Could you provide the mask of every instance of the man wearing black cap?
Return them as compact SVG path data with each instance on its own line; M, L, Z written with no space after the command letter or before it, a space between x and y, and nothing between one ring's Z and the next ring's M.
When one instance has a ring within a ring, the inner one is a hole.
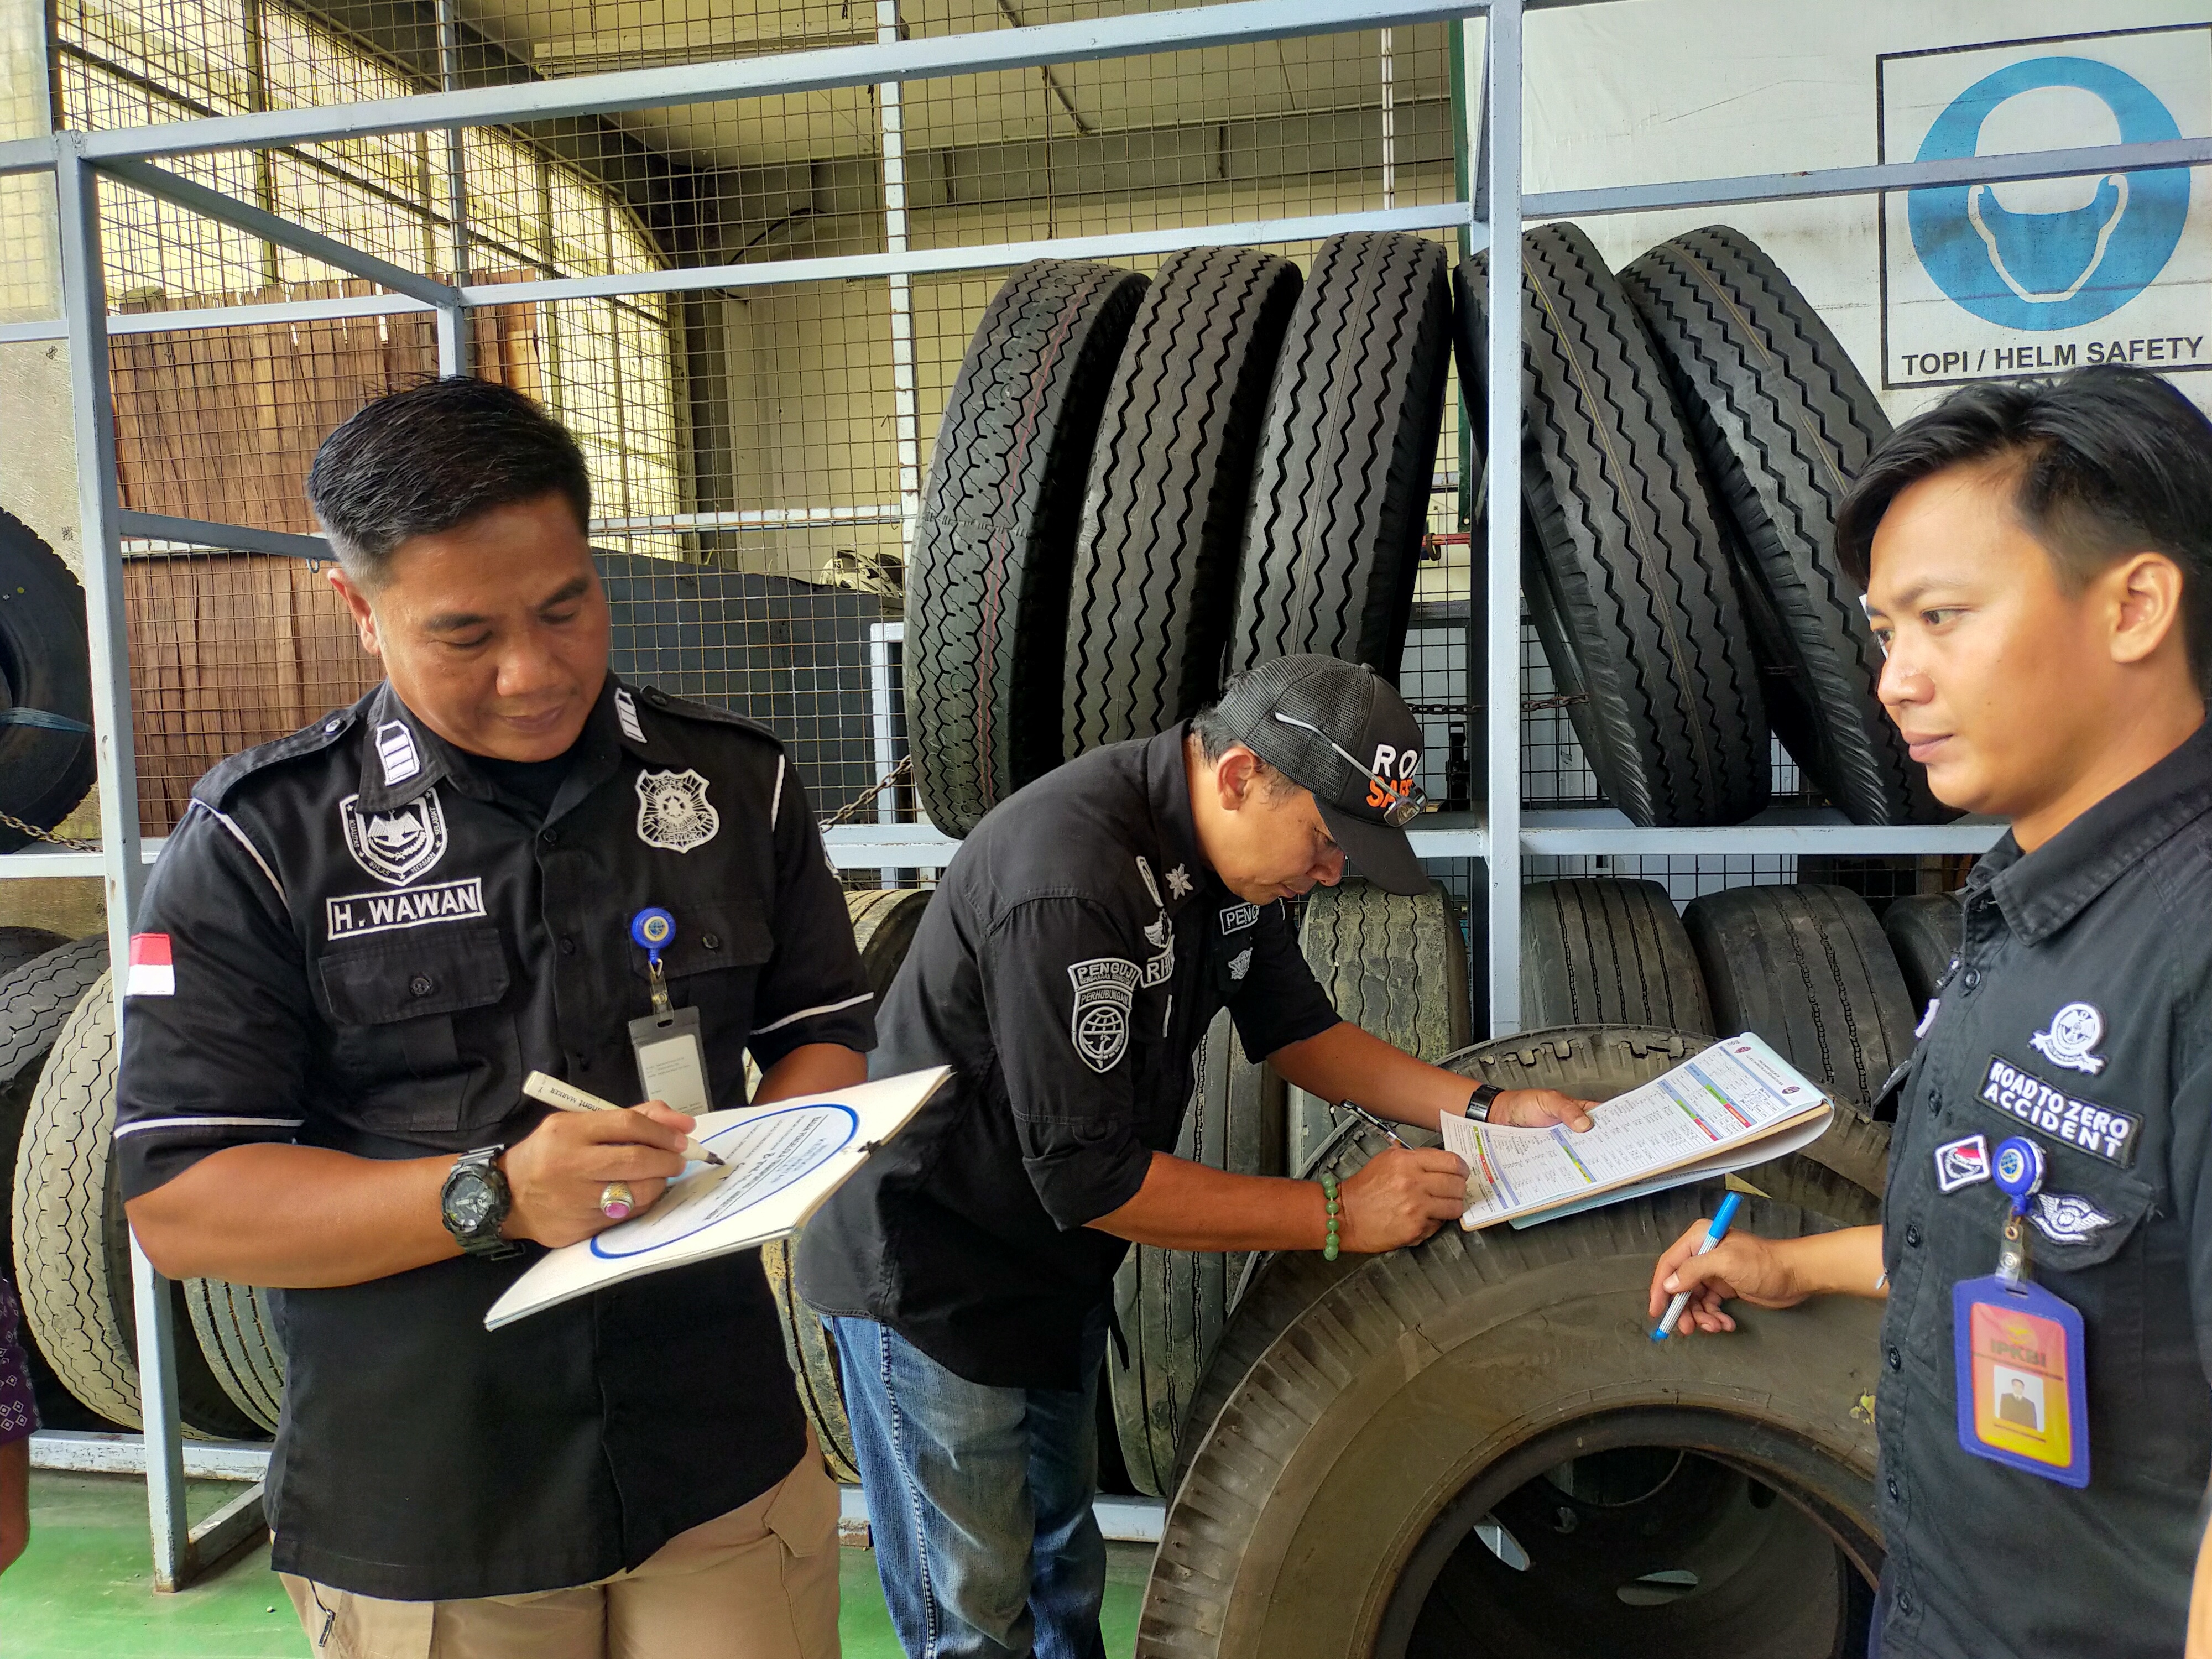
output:
M1368 669L1318 656L1292 656L1249 670L1190 723L1088 754L1022 791L988 816L954 857L878 1019L879 1074L950 1063L957 1079L810 1222L798 1251L798 1289L835 1332L884 1589L901 1639L915 1659L1096 1659L1106 1557L1095 1521L1095 1400L1114 1273L1131 1242L1193 1250L1390 1249L1422 1240L1463 1208L1464 1166L1444 1151L1394 1150L1376 1158L1332 1196L1316 1182L1233 1175L1171 1156L1191 1086L1193 1048L1225 1005L1246 1049L1298 1087L1429 1129L1460 1112L1498 1123L1589 1125L1583 1103L1549 1091L1497 1091L1409 1056L1338 1018L1304 963L1281 902L1341 878L1347 860L1379 886L1409 896L1428 886L1403 828L1419 810L1420 731L1394 689Z

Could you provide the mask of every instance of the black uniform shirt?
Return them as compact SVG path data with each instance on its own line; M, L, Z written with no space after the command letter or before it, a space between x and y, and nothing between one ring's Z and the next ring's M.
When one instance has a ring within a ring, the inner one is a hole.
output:
M2177 751L2026 856L2008 836L1976 866L1966 893L1964 944L1913 1063L1897 1127L1885 1209L1885 1261L1890 1278L1877 1402L1882 1523L1888 1555L1882 1594L1884 1659L2179 1656L2212 1449L2212 724ZM2091 1484L2079 1491L1967 1454L1957 1442L1952 1285L1994 1273L2007 1199L1985 1176L2001 1140L2016 1134L2042 1147L2048 1171L2026 1231L2036 1281L2080 1310L2085 1328Z
M743 1051L767 1066L803 1043L871 1046L872 1006L841 896L802 792L774 737L734 715L608 682L546 813L506 793L410 715L387 685L310 729L224 762L204 778L153 874L139 925L168 942L174 990L142 972L128 1000L116 1130L125 1194L144 1194L223 1146L292 1140L372 1158L418 1158L520 1140L547 1111L519 1091L536 1067L623 1103L640 1091L625 1023L650 1010L647 965L627 921L649 903L670 909L678 931L664 957L673 1002L699 1008L710 1085L720 1107L743 1104ZM486 1333L485 1310L543 1251L500 1261L462 1257L345 1288L286 1291L276 1297L289 1376L268 1489L277 1568L376 1597L430 1600L523 1592L591 1581L641 1562L672 1535L744 1503L783 1477L801 1457L805 1436L768 1287L750 1254L651 1276Z
M817 1310L878 1319L959 1376L988 1386L1079 1388L1085 1322L1104 1304L1127 1242L1085 1225L1135 1196L1154 1152L1172 1151L1192 1085L1192 1050L1225 1002L1248 1054L1257 1058L1334 1027L1339 1019L1306 966L1280 902L1259 907L1236 898L1200 860L1178 727L1155 738L1097 750L1022 790L988 815L956 854L884 1003L875 1075L950 1063L956 1079L808 1223L799 1249L797 1288Z

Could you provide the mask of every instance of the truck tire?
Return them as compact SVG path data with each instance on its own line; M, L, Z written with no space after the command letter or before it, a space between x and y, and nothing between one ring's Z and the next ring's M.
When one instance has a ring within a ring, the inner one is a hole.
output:
M1964 907L1959 894L1913 896L1893 900L1883 915L1881 924L1901 972L1910 1002L1914 1010L1923 1011L1936 994L1936 987L1961 952Z
M1459 904L1440 884L1413 898L1393 895L1356 878L1333 888L1318 888L1307 897L1300 935L1301 951L1324 993L1342 1018L1421 1059L1437 1060L1467 1046L1470 1035L1471 1011L1467 941ZM1337 1127L1326 1103L1295 1087L1289 1091L1285 1168L1298 1171Z
M799 1236L795 1232L788 1241L774 1241L762 1247L760 1259L778 1310L786 1354L802 1407L815 1432L827 1472L840 1484L858 1485L860 1480L849 1420L842 1397L842 1376L836 1349L819 1316L794 1293L791 1280L791 1262Z
M1937 803L1876 696L1880 657L1858 603L1859 585L1844 574L1834 554L1834 515L1849 485L1892 429L1877 398L1814 307L1749 237L1723 225L1680 234L1650 250L1620 272L1621 285L1644 322L1689 422L1720 507L1737 532L1732 540L1770 718L1777 733L1816 786L1856 823L1939 823L1956 815Z
M104 934L57 945L0 980L0 1168L11 1176L4 1191L0 1191L0 1231L12 1236L13 1172L24 1121L49 1052L72 1010L106 969L107 944ZM40 929L20 930L46 938Z
M1407 627L1446 391L1451 302L1442 246L1399 233L1348 233L1322 242L1292 314L1271 386L1243 537L1228 672L1279 656L1311 652L1369 664L1395 684Z
M1636 311L1585 235L1562 222L1530 229L1522 239L1525 419L1521 447L1527 543L1522 585L1548 659L1577 733L1607 798L1639 826L1738 823L1767 804L1771 771L1768 723L1723 534L1699 474L1696 449ZM1477 255L1456 270L1462 380L1473 390L1486 386L1486 255Z
M82 802L95 779L88 643L82 591L76 578L42 538L15 516L0 510L0 810L41 830L52 830ZM35 838L18 829L0 823L0 854L16 850Z
M1092 443L1115 364L1147 283L1142 275L1085 261L1037 260L1014 271L984 312L947 400L915 530L908 588L908 700L917 796L933 823L947 836L963 836L988 810L1061 760L1060 704L1070 576Z
M5 1006L5 979L30 961L70 942L64 935L33 927L0 927L0 1006Z
M204 1278L183 1281L191 1334L218 1384L237 1408L262 1429L274 1433L278 1427L283 1397L286 1359L267 1291Z
M112 1147L117 1052L113 1000L104 972L85 993L64 1024L30 1103L15 1165L12 1243L25 1317L46 1358L71 1395L93 1413L129 1427L141 1426L135 1317L127 1225ZM179 1418L185 1433L195 1437L238 1438L253 1436L258 1427L221 1387L195 1339L184 1286L172 1280Z
M1738 1310L1741 1329L1728 1341L1650 1341L1646 1298L1654 1259L1720 1198L1711 1182L1520 1231L1445 1230L1419 1247L1360 1260L1272 1343L1231 1394L1168 1512L1139 1629L1139 1659L1490 1658L1848 1655L1864 1630L1881 1557L1874 1492L1878 1310L1858 1298L1827 1298L1782 1314ZM1771 1237L1825 1229L1796 1208L1753 1199L1743 1224Z
M1136 313L1101 420L1077 545L1069 611L1064 696L1064 754L1069 758L1103 744L1154 734L1194 713L1218 688L1237 593L1239 552L1270 382L1302 282L1291 261L1251 250L1206 246L1176 253L1163 263Z
M1762 885L1729 889L1703 896L1688 904L1683 920L1702 965L1717 1029L1723 1033L1752 1031L1767 1041L1792 1065L1829 1091L1840 1109L1866 1117L1883 1083L1911 1051L1915 1016L1900 973L1880 925L1863 898L1838 887Z
M930 889L867 889L847 891L846 902L863 969L875 996L878 1011L908 952L931 897Z
M1711 1036L1716 1034L1701 971L1685 929L1664 885L1650 880L1598 878L1563 879L1528 884L1523 890L1522 911L1522 1019L1530 1027L1607 1024L1652 1027Z
M1204 1376L1244 1266L1244 1254L1173 1250L1139 1245L1131 1250L1115 1275L1114 1299L1121 1345L1109 1346L1106 1362L1120 1447L1131 1483L1143 1494L1164 1497L1172 1491L1176 1446L1186 1432L1190 1400ZM1213 1019L1194 1056L1195 1085L1175 1155L1237 1174L1278 1176L1283 1173L1285 1085L1271 1068L1244 1055L1226 1009Z

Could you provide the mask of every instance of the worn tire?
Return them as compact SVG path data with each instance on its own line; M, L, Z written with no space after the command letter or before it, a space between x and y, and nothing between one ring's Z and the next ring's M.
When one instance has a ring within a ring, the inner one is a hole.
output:
M1835 514L1850 484L1892 429L1876 397L1814 309L1749 237L1717 225L1681 234L1650 250L1620 272L1621 285L1644 322L1691 426L1720 507L1732 523L1751 635L1772 727L1816 786L1856 823L1939 823L1956 815L1937 803L1876 696L1880 657L1858 603L1859 586L1844 573L1834 553Z
M5 1006L5 979L29 962L70 942L64 935L33 927L0 927L0 1006Z
M1406 1052L1433 1061L1467 1046L1471 1022L1467 945L1459 904L1440 884L1413 898L1393 895L1364 880L1350 879L1334 888L1317 888L1307 897L1300 935L1301 951L1338 1015ZM1288 1091L1285 1167L1297 1173L1337 1127L1326 1103L1295 1087Z
M278 1428L283 1399L286 1357L267 1291L204 1278L183 1282L191 1333L216 1382L240 1412L271 1434Z
M95 779L88 643L82 590L76 578L42 538L14 515L0 510L0 710L31 709L79 724L75 731L0 723L0 809L41 830L52 830L82 802ZM15 850L34 839L21 831L0 823L0 853Z
M1530 1027L1603 1024L1644 1026L1714 1036L1712 1016L1695 952L1663 884L1648 880L1599 878L1562 879L1527 884L1522 900L1522 1021Z
M1060 704L1071 569L1092 446L1109 385L1147 281L1139 274L1088 262L1040 259L1015 270L985 311L951 391L935 446L908 570L908 707L917 796L934 825L949 836L964 836L990 808L1061 760Z
M1964 905L1959 893L1908 896L1893 900L1883 914L1881 926L1897 961L1911 1007L1923 1012L1936 994L1936 988L1961 951Z
M1395 684L1409 619L1446 389L1451 301L1441 245L1399 233L1352 233L1321 243L1290 323L1271 386L1244 534L1227 670L1232 673L1275 657L1309 652L1367 663Z
M1583 232L1564 222L1528 231L1522 242L1525 421L1521 446L1526 535L1523 587L1558 684L1584 748L1607 799L1639 825L1707 825L1741 823L1767 804L1771 771L1767 718L1722 529L1699 475L1696 449L1635 309ZM1491 368L1486 360L1486 254L1457 268L1461 371L1476 410Z
M776 1306L787 1362L804 1413L814 1428L825 1467L833 1480L846 1485L859 1485L860 1479L849 1420L842 1397L842 1374L836 1348L820 1317L795 1294L791 1281L791 1261L798 1236L763 1245L759 1256Z
M1069 758L1103 744L1152 735L1194 714L1218 688L1237 593L1239 553L1270 381L1302 282L1291 261L1252 250L1210 247L1176 252L1162 264L1138 311L1101 418L1076 551L1070 604L1063 702L1064 752Z
M112 997L104 972L84 994L60 1030L27 1115L15 1166L12 1245L25 1317L47 1361L74 1397L99 1415L134 1428L141 1424L129 1235L112 1146L118 1049ZM184 1286L172 1281L179 1419L185 1432L197 1437L234 1438L253 1436L258 1427L219 1385L192 1333Z
M1706 1182L1518 1231L1446 1229L1419 1247L1359 1260L1272 1341L1230 1393L1168 1511L1137 1637L1141 1659L1343 1659L1343 1656L1535 1656L1846 1653L1879 1567L1871 1396L1878 1371L1877 1308L1839 1297L1779 1314L1739 1310L1740 1331L1728 1341L1650 1341L1646 1301L1653 1261L1720 1197L1720 1182ZM1566 1546L1564 1528L1528 1524L1528 1486L1569 1462L1634 1444L1680 1449L1729 1499L1672 1516L1675 1530L1656 1537L1571 1505L1595 1537ZM1746 1580L1723 1554L1706 1585L1657 1610L1625 1610L1613 1587L1685 1562L1651 1559L1664 1547L1711 1557L1712 1528L1726 1525L1756 1576ZM1492 1517L1508 1521L1537 1566L1524 1580L1498 1568L1472 1530ZM1771 1237L1825 1227L1792 1207L1751 1200L1742 1224ZM1533 1610L1574 1567L1599 1576L1596 1589L1546 1619ZM1745 1476L1796 1500L1764 1505Z
M1120 1448L1130 1480L1139 1492L1164 1497L1173 1490L1176 1449L1186 1431L1192 1396L1205 1375L1244 1267L1244 1254L1170 1250L1140 1245L1132 1249L1115 1275L1113 1300L1127 1354L1110 1346L1106 1362ZM1195 1085L1175 1151L1176 1156L1242 1175L1280 1176L1283 1169L1285 1086L1272 1069L1245 1056L1228 1012L1218 1012L1194 1054Z
M0 1168L11 1177L0 1194L0 1236L12 1236L13 1176L23 1123L46 1058L70 1012L107 967L107 941L104 933L58 945L16 969L0 982ZM46 938L40 929L19 930Z
M1683 918L1704 971L1717 1030L1728 1035L1749 1030L1765 1039L1796 1068L1826 1089L1841 1109L1864 1117L1884 1081L1911 1052L1915 1015L1888 942L1863 899L1838 887L1760 885L1722 890L1691 902Z
M846 902L863 969L880 1011L883 1000L907 954L931 897L931 889L866 889L847 891Z

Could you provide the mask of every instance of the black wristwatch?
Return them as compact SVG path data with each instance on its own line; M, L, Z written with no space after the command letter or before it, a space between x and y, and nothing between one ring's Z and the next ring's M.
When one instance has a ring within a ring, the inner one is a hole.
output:
M511 1194L506 1178L495 1162L507 1148L495 1146L470 1152L457 1159L445 1180L440 1194L442 1221L465 1254L496 1261L519 1254L520 1247L499 1235L511 1208Z
M1504 1091L1498 1085L1485 1083L1477 1086L1471 1093L1464 1110L1464 1115L1472 1121L1484 1124L1489 1121L1492 1106Z

